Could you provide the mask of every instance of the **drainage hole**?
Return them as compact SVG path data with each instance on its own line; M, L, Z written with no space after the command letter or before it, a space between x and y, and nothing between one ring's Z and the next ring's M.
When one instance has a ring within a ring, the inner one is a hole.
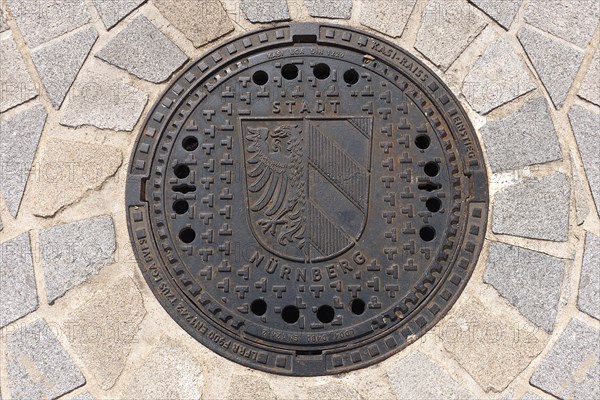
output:
M419 149L424 150L430 147L431 141L430 137L426 135L420 135L415 138L415 144Z
M182 184L183 185L177 185L172 187L173 191L180 193L185 194L196 191L196 186L192 185Z
M269 77L267 73L265 71L259 70L254 73L252 77L253 82L258 85L265 85L268 81Z
M439 172L439 166L437 163L433 162L429 162L425 165L424 170L424 171L428 176L433 177L437 176Z
M313 73L316 78L322 80L323 80L329 77L331 71L330 67L326 64L322 63L318 63L320 64L315 65L313 69Z
M196 235L195 231L191 228L187 227L188 228L183 228L179 233L179 239L183 242L187 244L191 243L195 240Z
M177 214L181 215L186 213L189 209L189 203L185 200L176 200L173 204L173 211Z
M353 69L349 69L344 73L343 78L346 83L350 85L354 85L358 82L360 77L358 72L357 71Z
M364 301L360 299L353 299L350 305L352 313L356 315L362 315L365 311L366 306Z
M291 305L283 308L281 315L282 315L282 319L289 324L293 324L297 322L299 318L300 315L299 310L296 306L291 306Z
M183 164L179 164L174 167L174 172L176 177L182 179L184 179L188 177L190 173L190 170L188 166Z
M426 208L431 212L437 212L441 209L442 203L440 199L436 197L432 197L426 200Z
M255 300L251 303L250 308L252 313L258 316L261 316L265 314L267 310L267 304L264 300L260 299L256 299L258 300Z
M436 190L438 190L442 188L442 186L441 184L433 183L429 182L431 183L421 184L418 185L419 190L423 190L425 191L432 192Z
M182 146L185 150L189 151L193 151L197 149L199 145L198 139L192 136L187 136L189 137L184 138L182 142Z
M318 308L317 313L317 317L320 322L325 323L329 323L333 321L335 314L334 308L328 305L323 305Z
M428 242L432 241L435 237L436 235L436 231L433 227L429 226L424 226L426 227L421 228L419 234L422 240Z
M282 75L285 79L290 80L296 79L299 73L298 67L296 65L292 64L286 64L282 67L281 71Z

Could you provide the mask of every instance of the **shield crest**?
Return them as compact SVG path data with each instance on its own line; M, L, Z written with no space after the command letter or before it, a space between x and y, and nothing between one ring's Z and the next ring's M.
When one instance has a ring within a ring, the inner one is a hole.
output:
M264 248L278 256L296 261L313 262L323 261L345 252L360 238L366 224L369 196L370 162L373 122L372 117L340 117L316 119L245 119L241 121L243 136L249 221L253 233L258 241Z

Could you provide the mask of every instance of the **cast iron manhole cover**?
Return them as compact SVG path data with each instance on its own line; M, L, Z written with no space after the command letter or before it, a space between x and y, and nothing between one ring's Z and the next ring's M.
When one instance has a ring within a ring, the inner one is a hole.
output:
M342 372L374 364L405 347L437 323L457 299L472 273L485 235L488 204L487 178L481 151L468 117L446 85L430 70L407 52L371 34L328 24L287 24L256 31L229 41L198 60L177 77L152 110L134 147L127 185L127 214L132 242L144 277L163 307L190 334L215 352L246 366L286 375L318 375Z

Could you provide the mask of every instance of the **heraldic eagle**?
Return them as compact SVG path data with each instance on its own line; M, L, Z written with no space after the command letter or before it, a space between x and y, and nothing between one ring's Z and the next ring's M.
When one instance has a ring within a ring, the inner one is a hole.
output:
M305 173L303 164L302 143L302 130L296 125L282 125L272 131L264 127L252 128L248 127L247 139L250 143L247 148L249 156L248 161L248 190L255 195L250 203L250 211L263 214L257 221L263 234L270 234L282 245L292 244L302 250L305 246L305 210L306 206L305 183Z

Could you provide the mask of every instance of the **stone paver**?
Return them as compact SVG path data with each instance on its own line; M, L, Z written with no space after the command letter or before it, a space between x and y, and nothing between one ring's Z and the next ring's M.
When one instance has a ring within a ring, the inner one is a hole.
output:
M521 314L538 326L542 327L549 333L553 332L555 319L557 314L565 268L565 260L549 256L545 254L493 241L490 245L487 265L484 276L484 282L491 284L504 297L519 310Z
M530 392L526 393L521 397L521 400L546 400L545 398L537 395Z
M568 236L570 188L568 179L562 172L539 179L528 179L523 182L510 186L497 193L493 205L493 220L492 229L494 233L518 236L551 241L566 241Z
M587 217L590 213L590 207L587 198L587 180L585 183L583 182L585 178L580 177L578 169L577 170L573 164L572 175L574 196L575 198L575 205L577 221L577 225L582 225ZM571 156L571 163L575 162L574 156Z
M37 96L37 91L33 82L27 70L21 54L17 48L12 35L8 35L0 40L0 69L2 72L0 75L0 112L3 112L11 108Z
M356 386L334 382L330 382L318 386L308 387L306 391L307 393L306 397L309 399L332 400L369 400L361 395L355 390Z
M600 114L597 110L591 111L575 105L569 112L569 117L583 162L585 170L598 211L600 214L600 162L598 156L600 153Z
M144 16L140 16L133 21L96 54L97 57L109 63L126 70L138 77L154 83L159 83L166 80L187 60L187 56Z
M418 352L407 356L392 366L388 373L393 389L398 399L430 400L431 399L474 399L473 395L469 393L450 377L448 373L421 353Z
M122 131L131 131L139 119L148 99L147 94L109 75L98 73L84 68L67 97L60 113L60 124L68 126L77 127L87 125L95 126L101 129L106 129Z
M195 47L200 47L234 30L234 26L222 5L218 0L205 0L201 2L194 0L181 0L177 1L167 0L153 0L153 4L157 7L161 14L167 19L191 41Z
M73 397L66 400L96 400L96 398L92 396L89 392L85 392Z
M241 0L240 8L248 20L254 23L259 23L272 22L289 20L290 18L287 0Z
M600 356L600 331L589 326L577 320L573 319L566 328L550 352L535 371L530 380L531 384L562 399L595 399L600 398Z
M52 303L70 289L85 281L88 277L100 271L102 267L111 263L113 259L113 254L116 248L113 222L110 216L102 216L56 226L40 231L39 236L42 254L41 261L44 271L45 283L48 301Z
M107 179L115 174L122 163L123 157L121 152L118 148L107 146L55 139L51 139L45 145L39 157L37 174L29 190L31 197L31 210L36 216L49 217L80 199L86 193L92 190L100 188Z
M535 336L530 329L519 324L509 315L497 309L482 304L478 298L469 297L453 308L448 316L439 325L436 332L440 335L443 346L475 380L485 391L501 392L520 374L544 348L545 343Z
M446 71L459 56L480 33L487 26L487 22L478 14L474 7L462 0L431 0L423 12L422 23L417 35L415 48L442 70Z
M600 49L597 49L583 83L582 84L579 92L579 96L595 104L600 106Z
M471 2L506 29L509 29L517 14L523 0L468 0Z
M509 42L502 37L496 41L488 48L484 54L471 65L470 70L464 81L462 90L471 106L477 111L484 114L536 88L535 84L531 79L526 66L522 59L517 55Z
M549 113L548 106L544 98L537 98L527 102L517 111L505 118L497 121L489 122L481 128L481 131L493 173L562 159L561 151L555 129Z
M147 1L145 0L93 0L94 5L100 16L103 22L108 31L120 21L141 5Z
M0 231L4 230L3 229L3 224L1 218L0 219Z
M534 67L557 109L561 108L565 101L569 91L573 83L584 57L584 52L576 48L527 27L524 27L518 31L518 37Z
M253 400L258 398L262 400L277 400L277 396L276 396L266 380L263 378L252 375L233 375L227 393L226 400ZM323 398L320 395L319 398Z
M13 217L17 215L39 141L47 116L45 109L40 105L35 105L34 107L21 111L7 119L0 119L0 125L2 133L0 137L0 152L2 159L0 182L0 191L3 195L9 211Z
M96 30L91 27L66 37L58 42L54 42L47 46L37 48L36 50L32 51L32 59L48 95L53 106L58 109L62 103L69 89L74 81L98 36Z
M47 323L43 320L38 320L10 334L6 350L6 365L8 382L12 398L17 399L54 399L85 384L85 378L61 345Z
M187 349L173 339L162 337L159 344L151 350L141 364L136 366L133 372L134 376L124 389L121 398L140 399L154 399L159 400L167 398L172 399L178 398L183 399L197 399L201 397L203 382L202 369L197 360ZM167 371L170 373L156 374L156 371Z
M306 7L309 15L313 17L335 18L342 19L350 19L352 8L352 0L305 0ZM372 2L364 4L367 7L373 7Z
M585 248L581 276L579 286L578 302L577 303L579 309L587 313L593 317L600 320L600 237L590 233L587 233L585 241Z
M0 33L5 31L9 29L9 27L6 22L6 20L2 11L0 11Z
M83 25L91 21L85 0L8 0L8 4L11 12L15 19L19 28L29 47L33 48L54 38L58 37Z
M145 314L141 295L131 278L126 278L119 283L103 289L101 293L96 293L90 300L70 314L67 323L71 329L68 339L73 350L91 373L99 386L106 390L112 388L124 368L135 337Z
M29 234L26 232L0 245L0 328L1 328L37 309L38 305L37 294L31 250Z
M529 0L524 17L527 23L570 42L582 48L586 47L591 39L600 19L600 3L596 0Z
M417 0L375 0L362 3L360 17L360 23L363 25L392 37L399 37L402 35L415 6Z

